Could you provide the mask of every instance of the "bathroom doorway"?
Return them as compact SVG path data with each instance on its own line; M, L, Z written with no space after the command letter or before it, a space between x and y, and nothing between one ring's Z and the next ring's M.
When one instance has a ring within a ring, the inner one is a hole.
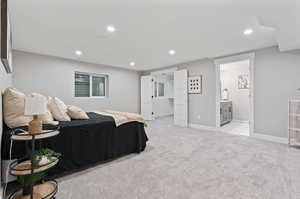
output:
M254 123L253 114L254 110L253 109L253 64L254 54L246 54L248 55L243 55L220 59L216 60L217 97L216 112L216 126L219 127L222 132L225 132L239 135L250 136L253 132Z

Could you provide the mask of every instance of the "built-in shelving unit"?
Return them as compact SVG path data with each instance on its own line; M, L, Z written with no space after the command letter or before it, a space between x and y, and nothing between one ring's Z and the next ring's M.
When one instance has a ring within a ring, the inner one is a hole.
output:
M289 141L289 145L292 146L300 146L300 100L291 100L289 101L288 110L288 123Z
M46 130L41 133L37 134L30 134L27 132L15 133L11 135L11 139L17 141L31 141L31 148L27 157L15 161L10 164L10 174L16 176L28 176L32 177L33 175L38 173L43 172L53 167L57 164L59 160L58 158L54 158L50 161L46 163L41 165L36 163L35 158L36 157L35 142L38 139L43 139L52 137L58 135L60 131L56 130ZM9 199L50 199L55 198L58 188L58 183L54 180L44 182L40 182L37 184L33 184L29 187L30 192L25 195L23 191L24 187L12 193L9 197Z

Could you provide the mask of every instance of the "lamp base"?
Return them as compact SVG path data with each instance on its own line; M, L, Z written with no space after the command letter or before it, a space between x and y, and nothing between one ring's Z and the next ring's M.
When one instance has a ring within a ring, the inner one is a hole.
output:
M35 115L34 114L33 119L30 123L29 121L29 125L28 132L31 134L39 134L43 132L42 129L43 125L42 127L42 121L38 119L38 117L39 116Z

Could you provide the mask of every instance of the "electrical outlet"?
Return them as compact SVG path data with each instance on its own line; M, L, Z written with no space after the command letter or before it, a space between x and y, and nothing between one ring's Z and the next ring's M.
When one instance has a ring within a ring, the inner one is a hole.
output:
M200 119L200 115L199 116L198 114L197 119Z

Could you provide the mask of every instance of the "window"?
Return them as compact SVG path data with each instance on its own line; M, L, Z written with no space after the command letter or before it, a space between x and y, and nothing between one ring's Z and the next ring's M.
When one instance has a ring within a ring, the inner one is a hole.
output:
M101 75L87 74L83 73L75 72L75 97L106 97L107 95L107 86L108 76L106 75Z
M92 96L105 96L105 77L92 76Z
M89 97L90 95L90 79L89 75L87 75L75 73L75 97Z
M165 91L165 87L164 89L165 86L164 83L158 83L158 95L159 97L163 97L165 94L164 95Z

